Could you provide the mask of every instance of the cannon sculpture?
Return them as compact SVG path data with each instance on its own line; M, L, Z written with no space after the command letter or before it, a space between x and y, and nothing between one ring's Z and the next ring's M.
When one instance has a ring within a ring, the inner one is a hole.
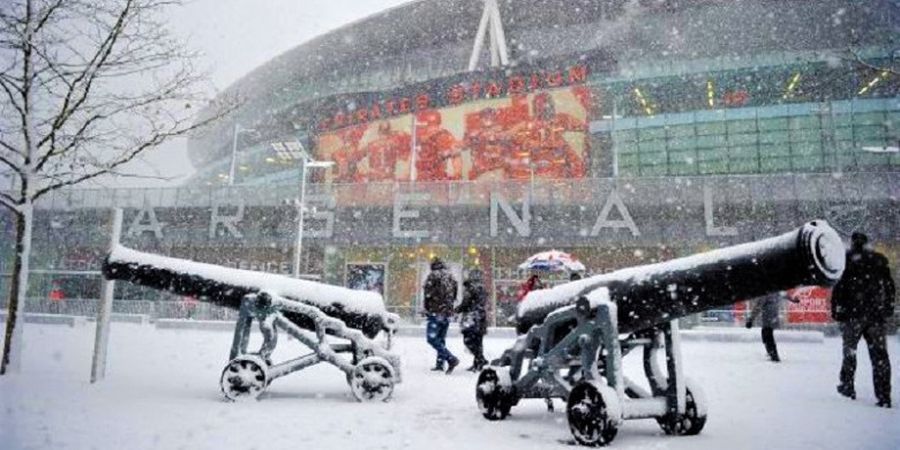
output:
M517 307L517 342L480 373L476 387L476 399L482 415L489 420L503 420L522 398L545 399L552 409L552 398L564 399L570 432L580 445L603 446L613 440L625 419L655 418L666 435L691 435L699 433L706 423L706 405L701 389L683 376L677 318L801 285L833 286L844 271L844 248L838 235L825 221L812 221L789 233L772 238L654 264L625 269L572 282L550 289L531 292ZM643 348L643 366L650 390L623 376L622 357L636 348ZM661 369L657 354L665 349L666 371Z
M192 296L204 301L239 310L229 361L221 373L220 384L222 392L229 400L255 399L266 390L271 381L321 362L330 363L344 372L352 393L358 401L387 401L400 379L400 359L389 351L391 338L396 329L399 317L386 311L382 298L378 294L276 275L229 268L140 252L117 245L103 263L103 274L107 279L124 281L181 295ZM277 344L278 330L282 330L313 352L279 363L273 363L272 354ZM264 340L257 352L248 352L249 337L254 319L258 324Z

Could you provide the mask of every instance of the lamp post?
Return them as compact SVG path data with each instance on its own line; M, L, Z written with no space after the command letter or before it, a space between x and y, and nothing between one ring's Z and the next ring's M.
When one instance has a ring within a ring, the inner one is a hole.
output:
M281 159L288 160L299 160L301 164L300 196L296 203L298 209L297 216L297 223L296 238L293 259L293 276L299 279L303 236L303 226L305 206L305 194L308 168L327 168L336 164L332 161L316 161L311 158L298 140L289 142L280 142L271 144L273 148Z
M238 138L241 133L251 133L257 131L253 129L248 129L242 128L239 123L235 123L233 129L233 138L232 149L229 173L228 178L228 186L234 185L236 163L237 155L237 148Z
M417 131L419 127L426 124L417 120L417 114L413 113L411 119L411 125L412 131L411 142L410 177L409 182L415 183L417 176L416 166L418 149L419 145L417 135Z
M298 219L295 250L294 254L293 275L295 278L299 278L303 235L303 226L305 206L305 195L307 175L307 168L327 168L334 165L334 161L316 161L309 159L306 154L302 159L301 176L301 189L298 207Z

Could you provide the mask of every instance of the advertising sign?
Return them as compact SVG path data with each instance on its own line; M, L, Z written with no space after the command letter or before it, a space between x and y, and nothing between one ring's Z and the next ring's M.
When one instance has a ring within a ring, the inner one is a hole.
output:
M533 65L524 64L517 67L461 73L420 83L410 83L388 91L339 94L304 105L292 120L295 128L309 130L316 159L336 162L335 166L320 181L337 183L474 181L482 180L578 179L587 176L589 148L589 117L600 101L586 85L590 73L611 71L616 63L607 53L598 52L542 61Z
M794 289L788 291L788 295L791 299L800 301L798 303L788 302L787 319L788 323L826 323L830 322L830 298L831 290L826 288L815 286L808 286Z
M347 287L356 290L362 290L374 292L384 296L384 292L386 277L386 268L384 264L370 263L355 263L347 265L346 279Z
M553 179L576 179L585 177L589 153L588 124L592 98L587 87L575 86L501 98L485 99L448 107L421 110L414 113L368 122L318 134L315 152L320 159L334 161L335 165L324 181L350 183L409 181L430 182L449 181Z

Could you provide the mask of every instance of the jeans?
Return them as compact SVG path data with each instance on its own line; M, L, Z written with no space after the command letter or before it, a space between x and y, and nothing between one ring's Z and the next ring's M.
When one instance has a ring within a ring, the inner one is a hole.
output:
M767 352L770 358L774 360L778 360L779 358L776 343L774 339L773 327L767 327L763 326L761 330L761 336Z
M474 329L464 329L462 331L464 344L468 350L472 353L474 358L473 363L474 366L478 366L486 364L486 360L483 353L483 335L480 330Z
M441 366L446 361L448 362L456 360L456 357L447 349L445 341L450 321L448 317L432 314L427 314L427 320L426 337L428 344L432 346L437 352L436 366Z
M864 338L866 341L873 371L873 379L876 398L880 401L890 401L891 385L891 370L886 341L886 326L882 324L876 324L853 320L839 324L842 332L843 348L843 360L840 372L840 384L851 388L854 384L855 373L857 362L857 348L860 338Z

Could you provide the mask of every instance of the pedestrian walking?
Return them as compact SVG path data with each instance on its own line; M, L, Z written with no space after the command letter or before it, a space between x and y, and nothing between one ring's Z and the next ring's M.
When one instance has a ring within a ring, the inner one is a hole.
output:
M842 334L843 348L843 358L837 390L840 394L852 399L856 398L854 383L857 360L856 351L860 338L865 338L872 366L874 388L878 407L891 408L891 371L886 339L887 321L893 314L893 304L896 292L887 259L883 255L872 250L868 245L868 238L865 234L856 232L851 236L851 246L846 255L846 266L841 278L832 291L832 318L839 323Z
M487 331L487 319L486 308L487 292L484 286L481 270L476 269L469 272L468 276L464 283L464 290L462 302L456 309L457 314L462 314L460 322L463 341L466 347L473 355L473 365L466 370L475 372L480 370L488 363L483 353L483 338Z
M751 313L745 325L748 329L752 327L757 318L760 318L762 343L763 342L767 353L772 362L780 362L780 358L777 350L777 346L774 337L774 330L780 326L780 317L779 317L781 301L786 300L799 304L799 300L790 299L785 292L781 291L760 298L756 301Z
M65 294L61 286L61 283L57 280L53 280L51 289L48 295L50 302L50 313L61 314L63 311L63 303L65 298Z
M453 314L454 304L457 294L457 281L449 271L442 260L438 258L434 258L431 263L431 271L426 279L424 286L424 304L426 312L427 322L426 335L427 341L437 352L436 362L433 371L443 371L445 361L447 364L446 371L449 375L460 362L446 347L446 336L451 318Z

